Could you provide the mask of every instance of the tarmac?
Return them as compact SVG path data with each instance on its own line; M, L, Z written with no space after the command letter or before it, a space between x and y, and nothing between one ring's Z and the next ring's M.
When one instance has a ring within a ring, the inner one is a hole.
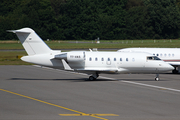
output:
M0 120L180 120L180 74L172 74L170 73L160 74L160 81L154 81L155 74L100 74L100 77L94 81L88 81L88 75L46 68L28 65L17 66L15 65L2 65L0 68Z

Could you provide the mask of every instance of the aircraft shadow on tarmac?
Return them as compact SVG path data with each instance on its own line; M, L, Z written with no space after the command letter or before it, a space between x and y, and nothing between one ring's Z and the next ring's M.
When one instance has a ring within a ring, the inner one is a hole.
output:
M26 80L33 81L33 80L37 81L35 80L40 81L38 80L45 81L66 81L79 82L91 82L104 81L113 81L115 80L105 79L97 79L92 81L86 78L70 79L46 79L32 78L11 78L7 80Z
M136 82L141 81L155 81L153 78L151 79L120 79L117 81L138 81ZM158 81L169 81L166 79L161 79Z
M36 81L64 81L79 82L93 82L108 81L154 81L154 79L122 79L124 78L115 80L107 79L97 79L92 81L86 78L71 79L45 79L41 78L43 79L37 78L12 78L7 80L20 80L25 81L23 80ZM160 79L160 81L169 81L166 79Z
M134 79L130 78L129 79L125 78L126 79L122 78L116 80L108 79L101 79L103 78L99 79L101 78L94 80L90 80L86 78L82 78L72 79L51 79L43 78L45 79L41 78L43 79L39 78L11 78L7 80L31 80L29 81L33 80L37 80L40 81L38 80L47 81L64 81L79 82L91 82L106 81L154 81L153 77L152 79L147 79L143 78L143 79L141 78L137 79L139 78ZM160 79L160 81L169 81L166 79L162 79L164 78Z

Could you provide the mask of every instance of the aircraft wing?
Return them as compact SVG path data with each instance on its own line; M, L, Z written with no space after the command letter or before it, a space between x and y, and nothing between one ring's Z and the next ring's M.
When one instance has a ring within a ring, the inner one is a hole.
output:
M118 72L118 69L107 69L101 68L103 69L97 68L91 68L87 69L89 68L81 69L72 69L63 58L62 61L62 62L65 70L70 71L77 71L81 72L79 71L83 72L81 71L88 72L101 72L102 73L103 72L114 73Z
M97 72L102 73L117 73L118 71L118 69L104 69L96 68L93 68L89 69L78 69L74 70L77 71L85 73Z
M174 63L176 62L168 62L170 65L175 66L180 66L180 62Z
M64 70L69 71L74 71L84 73L90 74L95 72L102 73L111 73L109 74L113 73L114 74L115 73L122 72L126 72L129 70L122 68L117 69L119 68L97 68L99 67L95 68L97 67L89 68L76 69L72 69L67 62L63 59L61 59L62 63L64 67Z

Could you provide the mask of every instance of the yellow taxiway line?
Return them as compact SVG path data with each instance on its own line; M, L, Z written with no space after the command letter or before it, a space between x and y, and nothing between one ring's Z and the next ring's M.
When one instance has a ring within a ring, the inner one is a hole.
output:
M65 116L118 116L120 115L114 114L60 114L58 115Z
M0 91L2 91L13 94L19 96L30 99L36 101L46 104L57 107L70 111L77 113L79 114L60 114L58 115L65 116L88 116L96 118L103 120L108 120L108 119L100 117L98 116L119 116L115 114L88 114L75 110L68 108L58 105L51 103L41 100L31 97L17 93L3 89L0 88Z

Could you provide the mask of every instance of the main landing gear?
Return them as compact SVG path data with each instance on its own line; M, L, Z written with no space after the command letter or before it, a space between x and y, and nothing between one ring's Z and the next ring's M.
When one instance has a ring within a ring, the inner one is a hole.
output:
M89 78L90 81L95 80L96 80L96 78L100 76L98 75L100 74L96 73L91 76Z

